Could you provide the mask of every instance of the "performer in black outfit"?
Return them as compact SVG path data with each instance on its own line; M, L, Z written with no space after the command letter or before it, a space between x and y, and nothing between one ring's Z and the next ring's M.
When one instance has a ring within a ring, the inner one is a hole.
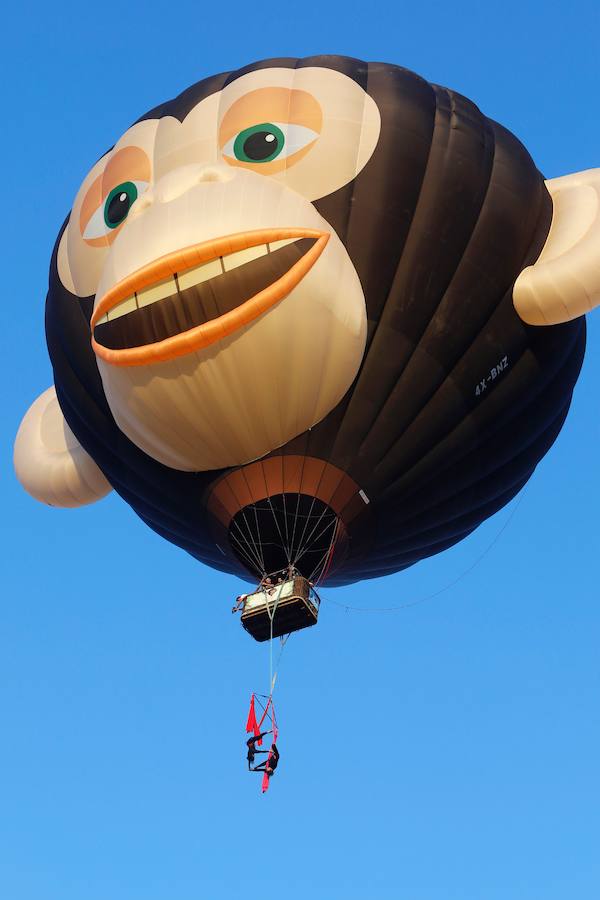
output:
M260 772L266 772L269 778L273 775L278 764L280 755L275 743L271 744L270 756L260 764L254 767L251 771Z
M253 736L246 741L248 749L247 755L248 767L249 771L253 771L252 765L257 754L266 754L270 751L256 749L256 742L262 739L267 734L271 733L270 729L258 735Z

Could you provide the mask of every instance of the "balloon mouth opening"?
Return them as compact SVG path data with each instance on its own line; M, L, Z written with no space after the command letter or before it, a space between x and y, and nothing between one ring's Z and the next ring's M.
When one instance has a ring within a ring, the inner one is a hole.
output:
M299 453L271 456L221 474L207 489L204 504L210 515L212 535L219 553L253 577L286 568L290 563L311 580L334 583L347 558L360 559L371 548L375 535L370 501L363 489L344 471L322 459ZM317 572L314 579L310 577L316 566Z
M169 360L206 347L232 334L258 317L287 296L299 283L319 258L329 239L328 233L296 228L281 228L232 235L189 247L156 260L112 287L98 303L91 320L93 350L99 358L113 365L134 366Z
M258 577L268 574L287 571L290 565L305 577L311 580L319 578L330 567L334 556L339 556L346 542L346 532L335 511L325 502L307 494L290 494L282 493L248 505L239 510L230 522L228 537L232 551L245 568Z

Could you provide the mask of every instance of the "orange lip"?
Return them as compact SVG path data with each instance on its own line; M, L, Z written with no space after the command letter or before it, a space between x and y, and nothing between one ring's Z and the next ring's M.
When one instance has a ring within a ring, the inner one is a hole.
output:
M279 228L237 233L190 246L165 255L134 272L108 290L98 303L91 320L93 350L98 357L115 366L137 366L170 360L208 346L226 337L264 313L290 293L313 266L323 251L329 239L329 233L303 228ZM133 294L166 278L237 251L290 238L315 238L316 242L305 255L275 282L234 309L216 318L181 333L151 344L118 350L107 348L97 343L93 335L93 330L99 319L120 302Z

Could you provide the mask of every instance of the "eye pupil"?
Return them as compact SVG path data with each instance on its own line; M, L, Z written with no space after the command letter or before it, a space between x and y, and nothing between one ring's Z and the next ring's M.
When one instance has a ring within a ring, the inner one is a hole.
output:
M234 153L237 159L247 162L268 162L277 157L283 149L285 141L284 135L280 128L270 123L263 123L245 129L239 133L234 143Z
M273 154L273 148L271 144L277 140L275 134L264 132L256 132L245 140L243 146L244 153L249 159L256 160L263 160L269 157Z
M127 216L131 207L137 198L138 194L137 188L133 182L126 182L117 186L111 191L106 199L104 207L104 217L106 225L110 228L115 228L123 222Z

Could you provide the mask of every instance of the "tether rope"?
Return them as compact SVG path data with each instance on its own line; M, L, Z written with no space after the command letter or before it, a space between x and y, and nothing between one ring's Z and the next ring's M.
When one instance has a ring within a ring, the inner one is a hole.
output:
M270 623L269 656L270 672L269 687L270 695L272 695L274 689L273 672L273 651L272 647L273 643L273 626L276 609L281 596L281 592L283 587L283 582L274 589L277 591L274 601L273 607L271 613L268 594L266 594L266 610L269 617Z
M276 594L274 598L274 602L271 611L269 600L269 594L263 586L262 589L265 594L266 608L270 623L269 650L269 694L264 696L272 698L278 673L280 663L283 651L291 634L280 637L281 643L281 648L274 667L273 664L273 628L275 615L285 581L275 587Z
M467 569L466 569L453 580L438 590L424 597L399 605L391 607L359 607L343 604L328 597L326 598L327 602L349 611L355 611L371 613L390 612L394 612L418 605L435 598L453 587L477 567L486 555L491 551L511 522L519 507L525 495L525 490L523 490L506 520L492 541Z
M282 655L288 640L292 634L288 634L280 637L281 644L279 653L276 660L274 668L274 675L273 673L272 678L271 697L274 692L279 671L280 664ZM271 640L271 648L272 646L272 638Z

